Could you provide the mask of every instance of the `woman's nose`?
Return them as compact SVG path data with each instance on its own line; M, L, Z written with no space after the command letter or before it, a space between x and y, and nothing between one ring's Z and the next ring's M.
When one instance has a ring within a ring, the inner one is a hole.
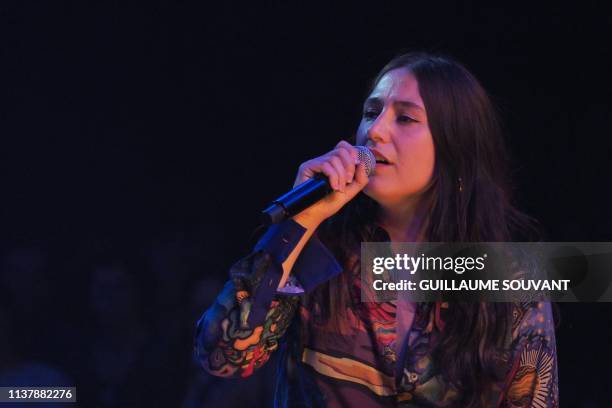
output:
M386 117L387 116L383 111L376 119L369 128L367 132L367 138L373 142L378 143L385 143L389 141L389 131L387 122Z

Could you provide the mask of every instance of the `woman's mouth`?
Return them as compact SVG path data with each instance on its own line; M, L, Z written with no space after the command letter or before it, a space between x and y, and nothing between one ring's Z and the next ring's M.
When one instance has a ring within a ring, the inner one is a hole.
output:
M377 159L376 162L377 165L389 165L392 164L387 161L388 160L382 159Z
M391 164L385 155L384 156L381 152L374 148L370 148L370 149L374 156L376 160L376 164L379 165L389 165Z

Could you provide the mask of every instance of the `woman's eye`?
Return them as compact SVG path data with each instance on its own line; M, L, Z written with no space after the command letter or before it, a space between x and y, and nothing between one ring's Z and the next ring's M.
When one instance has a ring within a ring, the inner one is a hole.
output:
M374 110L367 110L363 112L363 117L367 119L374 119L378 116L378 112Z
M400 115L399 117L398 115L397 121L401 123L408 123L416 121L412 118L406 115Z

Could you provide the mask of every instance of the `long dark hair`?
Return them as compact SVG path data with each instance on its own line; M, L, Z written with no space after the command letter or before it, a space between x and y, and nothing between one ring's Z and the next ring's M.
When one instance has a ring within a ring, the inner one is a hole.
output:
M400 68L407 69L416 77L427 114L436 154L433 178L426 193L429 218L425 232L425 240L433 242L477 242L510 241L517 238L528 239L536 237L535 221L515 209L511 203L511 191L508 154L495 107L484 89L472 74L462 65L449 57L422 53L410 53L394 58L379 73L373 83L373 88L387 72ZM444 328L432 345L432 357L441 374L448 382L462 391L462 406L481 406L492 382L498 381L497 356L511 321L511 305L504 303L453 303L449 309ZM320 228L319 235L345 266L345 272L316 290L307 300L308 307L320 310L322 325L347 333L348 310L360 309L359 301L350 291L354 274L359 268L357 260L361 241L375 241L378 204L364 194L360 194Z

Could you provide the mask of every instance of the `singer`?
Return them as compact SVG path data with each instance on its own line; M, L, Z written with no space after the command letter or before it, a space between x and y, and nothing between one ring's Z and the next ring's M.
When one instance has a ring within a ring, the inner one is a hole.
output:
M326 176L333 191L298 214L268 228L251 253L231 267L229 283L198 322L194 349L199 365L212 374L225 377L249 377L275 353L280 353L275 400L277 406L323 407L369 407L392 406L423 407L558 407L557 364L553 317L550 303L411 303L401 299L385 303L361 302L359 260L361 242L388 241L472 242L526 240L534 230L532 220L513 207L510 196L507 157L496 113L486 92L466 68L449 57L412 52L393 59L380 71L363 105L363 113L354 141L340 141L331 152L303 163L298 170L295 186L317 175ZM367 146L376 158L375 168L368 177L354 145Z

